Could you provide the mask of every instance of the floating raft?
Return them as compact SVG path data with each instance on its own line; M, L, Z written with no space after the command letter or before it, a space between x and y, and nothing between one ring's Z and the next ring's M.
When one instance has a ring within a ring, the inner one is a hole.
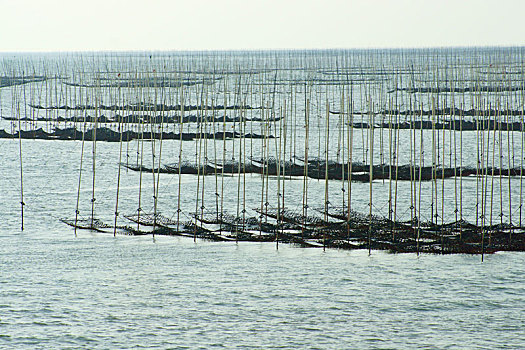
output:
M307 247L320 247L352 250L357 249L384 250L395 253L474 254L487 254L499 251L525 251L525 227L519 227L503 224L488 226L477 226L464 220L441 225L430 222L420 222L416 219L406 222L399 222L378 216L371 216L335 207L329 213L321 209L313 210L318 214L324 215L328 220L313 215L307 216L293 210L268 208L254 210L260 216L236 216L224 213L208 212L193 214L193 221L177 221L158 214L143 213L123 216L127 220L148 230L134 228L130 226L118 226L119 234L183 236L214 241L239 241L268 242L277 241ZM81 229L107 233L114 231L114 227L96 219L92 221L88 219L71 220L61 219L67 225Z

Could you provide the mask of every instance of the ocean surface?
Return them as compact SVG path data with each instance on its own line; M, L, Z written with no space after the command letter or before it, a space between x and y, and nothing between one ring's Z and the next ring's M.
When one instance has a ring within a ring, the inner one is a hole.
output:
M263 178L256 174L225 177L161 174L156 178L120 167L118 162L150 166L161 158L159 141L117 143L0 138L0 349L238 348L401 349L525 349L525 253L501 252L483 257L471 255L392 254L380 251L348 251L269 243L239 242L212 242L182 237L126 235L73 229L60 220L74 218L78 203L79 218L89 220L95 196L94 217L113 225L118 190L118 225L129 224L122 215L136 213L139 207L150 214L154 205L153 188L158 188L158 212L173 219L180 204L182 220L191 220L200 207L216 208L219 191L225 213L234 214L245 208L252 218L264 197L274 206L281 188L288 209L300 211L303 205L303 177ZM160 89L173 100L147 89L100 87L100 80L118 77L164 66L165 74L186 74L192 78L216 76L203 70L214 64L223 71L223 79L210 88L209 96L228 105L239 103L240 95L253 106L275 102L277 115L296 100L295 111L290 110L283 160L301 158L307 149L311 157L344 160L346 121L337 114L331 115L331 138L325 133L323 116L327 115L327 98L335 111L349 96L349 86L362 94L355 98L356 109L364 110L372 97L376 112L392 103L388 89L410 85L410 76L423 86L432 86L433 76L427 65L451 64L446 76L464 80L465 85L484 77L490 62L503 61L498 74L487 74L494 84L506 60L511 61L515 80L519 81L519 65L511 51L467 51L459 49L437 54L406 51L358 52L341 56L355 63L355 69L341 70L337 52L275 53L271 54L227 53L152 57L147 55L97 54L83 58L76 55L1 55L4 76L12 68L18 76L32 68L56 79L0 88L0 116L22 115L30 119L20 123L21 129L67 127L73 124L35 120L39 117L64 117L93 115L99 112L32 108L29 104L47 106L132 103L143 100L176 104L182 93L175 87ZM480 184L479 178L464 177L460 189L457 180L447 179L435 190L431 182L422 182L419 194L421 219L431 219L433 202L437 202L446 222L454 221L460 202L465 220L475 223L480 198L491 196L484 204L496 220L522 222L522 177L501 177ZM200 141L163 141L161 164L177 163L179 155L188 162L254 158L278 156L278 143L247 139L223 141L213 139L202 145ZM486 133L462 132L461 163L475 168L482 143L488 160L498 155L496 164L520 166L524 139L521 132ZM379 180L372 183L352 183L352 208L367 214L371 187L374 215L387 216L392 182ZM414 148L425 145L412 160L412 136L407 130L399 132L399 165L432 163L430 129L414 135ZM310 207L322 207L327 196L334 205L345 205L345 182L307 179ZM511 94L497 93L437 96L450 106L452 100L465 100L465 109L484 99L486 104L504 101L516 110L524 104L522 91ZM460 134L447 129L436 149L443 165L454 166ZM409 181L396 183L397 220L410 220L412 200ZM389 142L393 139L386 129L377 129L373 143L374 164L389 163ZM355 129L354 161L366 163L370 156L367 130ZM197 85L188 87L186 105L203 102L203 90ZM0 127L11 133L18 130L18 124L1 118ZM304 123L306 97L312 108L308 135ZM419 93L417 106L431 109L431 98ZM410 93L402 92L398 108L409 108ZM253 133L277 132L253 122ZM240 130L238 125L206 125L211 128ZM261 110L251 110L249 117L261 117ZM416 62L417 74L404 69ZM194 131L198 126L188 123L183 130ZM24 204L24 231L21 218L21 200ZM352 81L329 83L344 76ZM78 124L78 128L91 128L90 123ZM308 67L303 71L295 69L295 65ZM207 152L196 155L200 146ZM116 129L115 123L103 126Z
M486 256L482 264L480 256L393 254L379 252L328 250L298 247L284 244L243 242L219 243L180 237L127 236L78 230L76 238L73 229L58 220L74 215L78 173L72 163L79 145L68 141L24 141L22 146L28 156L24 172L25 190L25 230L20 230L19 180L16 140L0 140L2 148L0 214L0 348L11 349L83 348L96 349L137 348L272 348L392 349L420 348L477 349L519 349L525 346L525 253L500 253ZM114 164L106 175L102 156L100 174L100 191L108 194L107 205L99 194L101 206L114 206ZM124 192L134 197L137 189L123 181ZM121 205L129 211L137 204L124 200ZM127 174L135 182L136 172ZM106 213L107 222L111 222L112 215ZM107 144L101 143L101 155ZM55 153L48 153L51 146Z
M297 248L292 246L267 243L216 243L171 237L114 237L102 234L82 233L76 237L68 229L57 232L30 229L22 233L3 229L0 236L0 348L10 349L79 348L102 349L131 348L251 348L408 349L521 349L525 343L525 300L524 295L525 255L518 253L499 253L488 256L482 264L478 256L460 255L443 256L439 255L390 254L383 252L347 251Z

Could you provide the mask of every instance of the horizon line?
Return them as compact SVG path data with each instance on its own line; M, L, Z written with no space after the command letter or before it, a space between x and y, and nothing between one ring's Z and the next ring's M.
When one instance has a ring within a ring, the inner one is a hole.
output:
M402 50L433 50L456 49L500 49L525 48L525 44L519 44L513 45L503 44L501 45L495 44L489 45L468 45L432 46L394 47L396 46L386 47L375 46L363 47L340 47L318 48L241 48L219 49L128 49L105 49L55 50L8 50L4 51L0 50L0 54L37 54L70 53L143 53L150 52L148 53L161 52L165 53L172 52L182 53L223 52L285 52L302 51L306 52L311 51L379 51L383 50L387 51Z

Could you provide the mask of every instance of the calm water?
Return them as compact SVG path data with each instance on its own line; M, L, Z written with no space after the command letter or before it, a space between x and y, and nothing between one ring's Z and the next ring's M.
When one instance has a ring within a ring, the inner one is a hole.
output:
M25 229L20 233L20 165L18 140L0 139L0 348L214 348L380 348L445 348L514 349L525 348L525 253L500 253L486 257L482 264L479 256L394 255L383 252L345 251L301 248L270 243L218 243L175 237L136 237L79 231L77 235L58 219L74 217L78 191L81 142L24 140L22 144L24 173ZM98 142L96 154L95 215L107 223L113 222L120 145ZM146 174L141 182L138 173L122 171L119 210L121 214L136 213L140 187L143 208L152 211L152 178ZM215 206L216 178L183 175L181 199L184 220L190 218L195 207L196 191L206 182L204 201L208 209ZM92 143L86 143L79 199L80 217L90 217L92 185ZM177 208L179 177L161 173L158 210L172 218ZM60 106L65 100L45 91L56 89L53 81L44 85L26 84L28 101ZM233 213L237 210L239 177L229 176L219 180L224 189L225 211ZM251 216L261 200L261 178L255 174L245 177L247 209ZM475 221L476 180L467 177L463 180L464 214L468 220ZM285 183L287 206L293 210L302 208L302 179L287 179ZM520 178L504 179L502 203L513 197L514 222L519 215ZM374 212L383 216L387 210L389 182L374 181ZM13 114L13 95L23 102L23 87L1 89L0 113L7 115ZM354 183L352 187L352 206L362 212L367 212L369 184ZM405 221L410 214L410 185L400 181L398 218ZM446 180L443 189L446 220L454 218L454 180ZM321 100L312 116L312 155L322 154L317 142L322 129L314 115L324 115ZM464 162L476 165L476 134L464 133ZM324 181L309 180L309 199L312 207L324 202ZM181 147L177 141L164 142L162 164L176 161ZM356 131L356 161L365 161L365 134ZM432 185L426 182L423 186L423 217L429 215ZM341 183L333 181L328 189L332 203L342 202ZM133 164L139 144L133 142L124 146L123 155ZM192 161L197 142L184 142L184 157ZM403 147L400 156L405 165L408 161L408 135L401 133ZM313 97L338 96L338 91L327 94L323 87L315 87ZM226 141L228 158L239 148L239 141ZM521 134L515 133L512 146L518 151L522 144ZM144 154L146 164L151 161L151 143L146 143ZM271 178L269 184L274 203L278 180ZM262 151L258 141L249 144L256 158ZM75 89L56 83L70 98ZM336 153L337 137L333 137L329 153ZM69 65L73 73L91 67ZM304 135L299 132L297 146L299 156ZM0 129L8 130L13 125L2 119ZM506 213L506 208L499 208L495 203L495 213ZM116 89L98 93L116 96ZM134 93L127 92L126 102L136 97ZM508 193L505 181L511 181L512 190ZM210 141L208 155L214 151Z
M0 239L0 261L2 268L0 279L0 348L91 348L172 347L205 348L216 347L297 348L522 348L525 342L524 294L525 254L503 253L491 256L482 264L476 256L393 255L375 251L370 257L364 252L327 251L281 246L276 250L274 244L194 242L190 239L159 237L154 241L149 237L110 237L106 235L83 233L76 238L69 232L40 232L32 230L24 233L2 232Z
M499 253L488 257L481 264L479 256L395 255L382 252L342 251L300 248L281 244L278 251L273 243L215 243L175 237L134 237L79 231L78 236L57 218L74 216L76 194L78 142L25 141L25 231L19 232L19 188L17 166L17 141L2 140L0 211L0 348L176 348L247 347L268 348L523 348L525 320L525 253ZM101 143L97 214L111 223L114 187L114 163L103 155L111 146ZM137 173L123 173L122 212L131 211L135 204ZM81 213L89 211L89 189L89 185L81 194ZM168 189L176 184L168 177L163 179Z

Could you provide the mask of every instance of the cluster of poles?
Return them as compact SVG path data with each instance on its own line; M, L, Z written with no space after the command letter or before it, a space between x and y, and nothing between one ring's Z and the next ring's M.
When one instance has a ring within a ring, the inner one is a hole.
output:
M333 51L215 52L135 54L74 54L4 61L0 105L11 112L2 120L7 127L0 136L18 139L20 147L20 182L22 229L24 216L22 139L71 140L80 144L75 217L62 220L74 228L126 234L179 235L216 240L291 242L299 245L355 249L382 249L398 252L467 253L483 254L503 250L525 250L522 220L523 187L525 78L523 48ZM116 150L114 214L98 213L96 200L97 144L110 141ZM80 214L86 144L91 145L90 172L91 187L90 214ZM124 175L139 181L134 198L122 198L120 185ZM121 202L138 204L135 213L120 214ZM160 207L160 197L174 198Z

